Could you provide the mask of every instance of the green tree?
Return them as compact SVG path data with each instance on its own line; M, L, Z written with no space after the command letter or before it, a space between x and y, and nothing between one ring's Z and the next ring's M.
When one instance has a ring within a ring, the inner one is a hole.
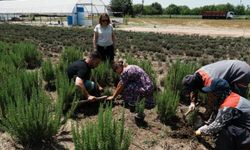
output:
M163 13L163 10L161 4L160 4L156 2L154 3L152 3L151 6L153 8L154 12L155 15L159 15Z
M142 4L135 4L137 5L133 5L133 11L134 15L137 15L142 14L143 10L143 8Z
M191 11L189 7L184 5L185 6L179 6L181 16L182 15L190 15Z
M245 15L245 6L243 5L237 5L235 8L235 14L238 15Z
M178 15L180 14L180 10L178 6L174 4L171 4L166 8L164 13L167 14L171 14L169 15L173 14Z
M234 6L229 3L225 4L223 4L217 5L215 6L217 11L234 11Z
M246 15L250 15L250 5L247 5L247 7L245 11L245 13Z
M110 4L111 6L112 11L115 12L121 12L123 16L124 15L133 15L132 0L111 0ZM118 15L122 15L118 13L117 15L120 16Z
M158 10L157 10L153 7L150 5L146 6L144 6L143 13L145 15L155 15L159 14Z
M225 10L226 11L234 11L235 8L232 4L228 3L227 3L225 7L226 7Z
M197 8L199 7L192 9L190 12L191 15L200 15L202 11L201 8Z
M148 5L146 6L144 6L143 13L143 15L151 15L153 10L152 11L152 7Z

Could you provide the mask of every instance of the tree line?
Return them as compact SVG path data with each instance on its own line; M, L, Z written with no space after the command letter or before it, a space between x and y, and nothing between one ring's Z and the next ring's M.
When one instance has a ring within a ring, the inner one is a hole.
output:
M147 5L137 4L133 5L132 0L111 0L110 5L113 12L117 15L129 15L133 16L140 15L199 15L203 12L206 11L232 11L237 15L250 15L250 5L245 6L243 5L239 5L235 6L229 3L225 4L213 5L206 5L201 7L191 8L185 5L181 5L179 6L174 4L170 4L167 8L163 8L161 4L157 2L152 3L151 5Z

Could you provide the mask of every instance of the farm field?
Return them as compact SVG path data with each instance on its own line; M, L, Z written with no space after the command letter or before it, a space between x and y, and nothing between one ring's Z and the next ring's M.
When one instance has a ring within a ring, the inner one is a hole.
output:
M128 31L133 31L148 32L176 34L185 35L196 34L205 36L207 35L215 37L221 36L226 37L245 37L249 38L250 36L250 21L248 20L213 20L191 19L184 19L150 18L129 18L128 21L128 25L124 26L121 27L121 30Z
M165 25L174 25L193 26L201 26L208 27L206 26L212 27L216 27L231 28L250 29L250 21L248 20L235 20L237 19L229 20L223 20L205 19L177 19L171 18L173 19L165 18L129 18L128 20L128 24L132 24L137 25L135 24L141 25L156 24Z
M88 107L73 118L68 118L62 115L62 108L71 97L62 93L71 93L67 90L73 88L65 80L63 73L66 66L74 60L81 58L92 50L92 39L93 29L42 27L23 26L23 25L0 24L0 52L1 56L0 67L0 82L5 88L1 89L0 105L1 109L0 120L0 149L76 149L75 145L77 137L74 132L77 123L80 127L87 126L89 121L97 122L99 115ZM211 137L203 137L209 142L204 142L204 139L197 138L192 134L196 124L191 119L184 120L182 114L187 108L185 99L175 93L182 88L180 82L183 76L192 72L200 66L219 60L226 59L239 59L250 63L250 39L241 37L217 37L193 35L164 34L148 32L130 32L117 30L116 57L126 59L129 64L136 64L142 67L153 79L156 86L155 94L158 106L150 110L145 110L146 117L145 118L146 123L142 125L135 125L133 115L128 108L124 109L124 120L122 116L123 109L119 99L113 106L112 111L112 115L117 121L124 122L125 131L131 131L132 140L129 149L132 150L164 150L188 150L193 149L208 150L211 143ZM112 86L113 74L108 68L105 63L103 68L97 68L93 75L101 84L106 85L107 90L105 94L110 94ZM39 122L40 114L44 112L49 117L43 119L49 123L43 126L50 130L46 130L46 134L42 132L41 127L27 118L28 116ZM173 112L169 111L166 116L160 112L160 104L168 97L174 104L166 104L174 108ZM53 66L55 74L46 76L45 70L46 66ZM34 137L40 138L42 142L38 144ZM29 103L23 103L22 98L27 99ZM8 102L15 99L16 105ZM9 121L3 116L11 116ZM29 110L27 114L24 113L27 108ZM14 128L11 123L16 124ZM35 114L29 113L38 111ZM18 105L20 109L15 109ZM25 122L31 123L26 125ZM48 83L52 83L49 87ZM12 139L10 135L14 135Z

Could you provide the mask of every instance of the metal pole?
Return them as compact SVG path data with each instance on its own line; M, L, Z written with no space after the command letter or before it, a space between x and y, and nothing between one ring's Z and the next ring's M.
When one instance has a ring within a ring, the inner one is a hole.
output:
M78 20L78 9L77 8L78 4L76 4L76 25L79 25Z
M91 17L92 23L91 23L93 27L93 0L91 0Z

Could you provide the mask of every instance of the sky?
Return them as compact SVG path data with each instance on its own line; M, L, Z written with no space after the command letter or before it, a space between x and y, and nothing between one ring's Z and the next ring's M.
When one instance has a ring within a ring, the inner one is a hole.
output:
M246 6L249 5L250 5L250 0L144 0L144 5L149 5L155 2L157 2L161 4L163 8L165 8L169 5L172 4L181 5L185 5L189 7L190 8L198 7L206 5L211 5L216 4L214 5L220 4L224 4L229 3L234 5L238 5L242 4ZM142 2L142 0L132 0L133 2L133 4L141 4ZM110 0L102 0L105 4L109 4L110 2Z

